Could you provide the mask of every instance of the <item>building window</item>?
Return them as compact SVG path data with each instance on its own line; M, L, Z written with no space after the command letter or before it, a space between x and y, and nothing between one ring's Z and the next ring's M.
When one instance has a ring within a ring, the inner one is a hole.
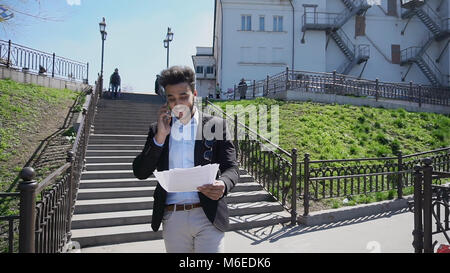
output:
M251 15L242 15L241 18L241 30L244 31L251 31L252 27L251 26Z
M206 71L207 74L213 74L214 72L214 70L213 66L207 66Z
M265 18L264 16L260 16L259 19L259 31L265 31Z
M273 19L273 31L276 32L282 32L283 30L283 17L281 16L274 16Z
M196 69L196 73L199 74L203 74L203 66L197 66Z

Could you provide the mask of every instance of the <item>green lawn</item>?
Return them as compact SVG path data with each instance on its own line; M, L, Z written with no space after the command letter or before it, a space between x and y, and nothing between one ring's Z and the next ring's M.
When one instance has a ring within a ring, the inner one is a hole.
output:
M65 116L68 110L67 106L73 104L79 93L66 89L62 90L42 87L35 85L18 83L7 79L5 80L0 80L0 191L4 191L11 190L10 186L20 170L37 147L42 139L37 139L37 132L46 125L48 125L49 121L57 116ZM53 132L41 132L50 134Z
M380 108L362 107L348 105L324 104L309 102L287 102L270 99L260 98L253 100L249 100L226 102L213 102L225 111L227 105L241 105L245 108L250 105L268 105L270 123L270 110L272 105L279 105L279 145L288 152L297 147L301 161L304 153L309 153L312 160L376 157L385 157L397 155L400 150L406 155L450 146L450 116L428 113L416 113L408 112L403 109L392 110ZM258 115L261 119L265 115Z

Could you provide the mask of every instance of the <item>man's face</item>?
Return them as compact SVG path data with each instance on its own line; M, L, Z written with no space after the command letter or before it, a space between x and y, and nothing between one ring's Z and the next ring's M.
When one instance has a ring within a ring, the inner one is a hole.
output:
M197 95L197 90L192 91L188 83L180 83L175 85L167 85L165 89L166 91L167 99L169 107L172 111L172 112L181 122L185 124L191 119L193 112L194 103L194 99Z

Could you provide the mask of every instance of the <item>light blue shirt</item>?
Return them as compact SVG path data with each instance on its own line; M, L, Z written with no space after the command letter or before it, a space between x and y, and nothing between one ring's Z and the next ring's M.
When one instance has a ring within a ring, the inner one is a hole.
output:
M171 129L169 141L169 169L180 168L191 168L195 166L194 159L194 154L195 142L199 118L198 109L195 108L195 112L193 117L190 122L184 125L175 117L173 117L173 123ZM198 192L179 192L175 193L168 193L167 195L166 204L192 204L200 202L198 195ZM154 137L154 143L161 147L165 144L158 144Z

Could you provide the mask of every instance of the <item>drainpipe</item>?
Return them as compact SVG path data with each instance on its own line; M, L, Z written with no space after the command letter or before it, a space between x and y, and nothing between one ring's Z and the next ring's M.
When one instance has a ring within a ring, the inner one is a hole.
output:
M292 24L293 31L292 34L292 63L291 70L293 70L295 69L294 64L294 60L295 60L294 56L295 52L295 9L293 4L293 0L289 0L290 3L292 8L292 17L293 15Z

